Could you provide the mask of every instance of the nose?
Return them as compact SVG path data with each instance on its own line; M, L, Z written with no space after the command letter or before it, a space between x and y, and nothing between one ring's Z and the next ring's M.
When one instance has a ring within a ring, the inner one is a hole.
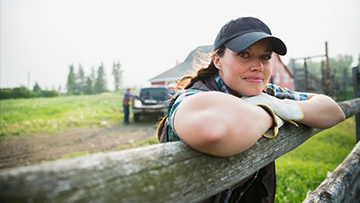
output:
M262 72L263 70L263 65L261 59L254 59L251 65L250 70L253 71L257 71Z

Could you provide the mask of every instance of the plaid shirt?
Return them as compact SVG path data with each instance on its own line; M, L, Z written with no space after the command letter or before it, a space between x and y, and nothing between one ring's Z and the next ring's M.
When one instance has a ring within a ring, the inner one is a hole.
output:
M128 102L129 100L130 102L131 97L135 97L133 96L135 95L131 94L130 90L126 90L123 97L123 100Z
M180 104L190 96L201 92L202 91L192 89L188 89L180 91L174 95L170 101L168 110L167 115L169 120L168 137L169 142L180 141L181 139L177 134L174 129L174 121L173 123L175 113L177 110ZM285 88L282 88L273 84L268 84L265 92L270 95L274 96L280 99L289 99L301 101L308 99L307 95L303 93L294 92L289 90ZM230 188L223 191L220 197L219 203L227 203L230 199L233 187ZM229 93L224 84L220 78L218 74L214 74L214 79L221 92Z

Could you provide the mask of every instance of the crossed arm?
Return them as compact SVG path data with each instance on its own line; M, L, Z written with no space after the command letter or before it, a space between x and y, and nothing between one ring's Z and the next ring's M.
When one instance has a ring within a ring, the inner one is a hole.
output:
M329 128L344 120L345 119L345 115L342 110L337 104L336 102L327 96L318 94L308 94L308 100L298 102L302 109L304 114L304 119L299 122L312 127L322 129Z
M231 95L219 92L204 92L192 96L182 102L177 111L174 118L174 126L177 133L188 145L197 150L206 153L218 156L230 156L244 151L249 148L274 124L271 116L263 109ZM321 95L309 95L309 100L298 102L303 109L304 117L300 122L312 127L321 128L327 128L335 125L345 119L345 117L340 107L331 98Z

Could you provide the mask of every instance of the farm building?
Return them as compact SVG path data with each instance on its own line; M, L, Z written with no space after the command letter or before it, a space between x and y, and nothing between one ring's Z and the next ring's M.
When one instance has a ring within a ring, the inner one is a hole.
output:
M193 74L195 70L193 67L194 59L198 59L199 53L212 53L212 45L207 46L202 46L198 47L191 52L188 56L183 63L178 64L174 67L166 71L151 79L150 80L152 86L169 86L170 84L174 84L185 75ZM289 89L294 90L294 81L293 76L289 69L284 65L279 56L274 52L271 60L273 69L271 78L270 82L280 86L285 87Z

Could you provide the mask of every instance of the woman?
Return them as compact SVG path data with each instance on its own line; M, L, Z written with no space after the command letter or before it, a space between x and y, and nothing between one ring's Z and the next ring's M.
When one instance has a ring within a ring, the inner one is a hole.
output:
M268 83L272 72L272 68L270 60L273 52L282 55L286 54L286 46L281 40L273 36L269 28L261 20L251 17L233 19L222 27L214 42L214 52L211 57L211 63L200 69L194 77L184 77L177 86L185 85L185 88L174 95L170 103L167 116L161 121L158 131L158 135L161 142L169 142L182 140L196 150L217 156L230 156L242 152L250 147L263 135L269 138L275 137L283 122L288 121L296 125L294 121L318 128L328 128L346 119L339 106L330 98L324 95L311 94L294 92ZM275 166L273 162L236 185L204 201L205 202L274 202L276 186Z

